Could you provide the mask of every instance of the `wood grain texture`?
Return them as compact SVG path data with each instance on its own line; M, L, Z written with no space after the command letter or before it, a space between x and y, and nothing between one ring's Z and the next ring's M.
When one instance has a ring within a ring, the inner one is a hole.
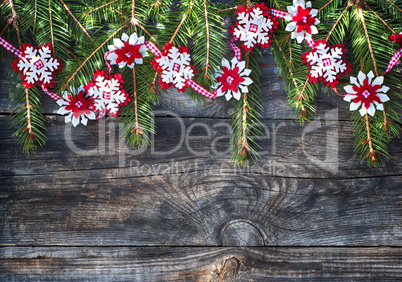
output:
M263 248L255 247L228 248L136 247L99 248L95 247L69 248L55 247L43 248L27 248L8 247L0 249L0 279L10 281L19 280L39 280L53 281L58 280L137 281L160 281L164 280L185 281L269 281L274 279L280 281L300 280L317 281L327 280L334 281L356 280L363 281L400 281L402 274L401 262L402 256L400 249L384 248Z

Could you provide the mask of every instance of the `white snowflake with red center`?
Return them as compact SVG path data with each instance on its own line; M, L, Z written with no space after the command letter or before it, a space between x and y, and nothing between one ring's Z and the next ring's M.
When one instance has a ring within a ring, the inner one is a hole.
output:
M158 73L161 73L159 82L162 89L166 89L172 86L178 89L179 92L184 92L188 86L188 80L192 79L196 71L190 63L190 55L188 51L188 47L181 46L179 49L175 47L170 43L165 43L167 44L163 47L164 51L161 56L155 56L154 60L151 63Z
M22 84L27 88L32 88L34 84L42 85L46 88L52 87L54 75L55 72L60 70L63 64L57 59L53 57L52 52L53 48L48 44L41 46L35 47L25 43L21 49L23 53L22 57L19 58L19 60L15 60L12 66L16 72L19 71L22 76L23 80Z
M248 86L254 82L248 77L252 70L245 68L246 64L244 61L239 62L235 56L231 61L231 63L227 60L223 58L222 61L222 69L216 70L216 75L215 79L217 88L215 92L217 96L221 96L225 95L226 100L229 101L233 97L238 100L240 99L242 93L248 93Z
M362 117L368 114L373 117L376 109L382 112L383 108L383 103L389 101L389 97L385 94L390 88L386 86L382 86L384 80L383 76L376 77L373 81L374 75L371 70L367 75L360 71L357 78L355 77L350 77L350 82L355 85L350 85L343 87L348 94L344 98L345 101L350 102L350 111L354 111L361 107L359 111Z
M71 122L75 128L80 122L86 127L88 120L95 120L96 116L92 109L95 100L87 95L83 86L80 86L78 89L70 88L70 91L66 91L62 92L62 98L57 101L58 105L61 106L57 113L64 115L68 114L65 118L65 122L67 123Z
M287 6L288 13L285 17L285 21L290 21L284 30L292 32L291 37L292 39L296 38L298 43L300 43L304 40L302 39L311 40L311 34L317 34L318 32L316 26L321 22L315 17L319 11L315 9L311 9L311 2L307 2L306 4L304 0L293 0L293 6Z
M250 50L257 45L263 47L261 48L269 47L272 42L271 37L272 37L273 29L278 29L279 21L274 17L269 16L266 11L268 8L262 3L255 6L257 7L248 8L244 6L238 7L238 11L236 13L238 22L236 22L236 27L232 26L230 32L233 36L237 38L243 42L242 46L246 51Z
M339 82L338 80L340 76L348 74L351 69L350 64L348 64L344 58L345 56L346 49L344 49L344 45L337 44L336 46L331 46L324 41L318 40L315 44L313 50L302 55L303 62L307 64L310 68L308 77L310 78L310 82L324 81L328 86L336 86Z
M120 69L126 66L133 68L135 64L143 64L143 57L147 56L147 48L144 44L145 40L143 36L139 37L134 33L129 36L125 33L123 33L121 39L115 38L113 40L113 45L108 45L109 53L107 56L107 60L110 60L110 64L114 65L118 64Z
M128 93L127 94L123 88L124 79L122 79L122 75L115 74L109 78L109 77L103 70L101 71L97 70L94 74L94 81L90 82L85 85L85 88L89 96L94 99L94 107L95 111L100 112L104 111L108 112L112 116L116 116L120 113L120 109L123 104L127 104L130 100Z

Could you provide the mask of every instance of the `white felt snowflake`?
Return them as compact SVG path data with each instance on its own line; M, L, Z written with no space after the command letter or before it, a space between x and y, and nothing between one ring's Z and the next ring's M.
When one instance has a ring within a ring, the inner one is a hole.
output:
M127 93L124 92L123 85L124 81L122 79L122 75L115 75L109 78L107 74L106 76L103 71L97 71L94 75L95 78L93 82L89 82L85 87L90 97L94 98L94 108L99 112L105 111L111 113L109 114L113 116L117 116L120 112L120 108L123 104L127 104L130 100Z
M235 56L230 62L224 58L222 60L222 69L216 70L216 85L217 89L215 92L217 96L221 96L225 95L226 100L229 101L233 97L238 100L240 99L242 93L248 93L248 86L254 82L248 77L252 70L245 68L246 64L244 61L239 62Z
M346 74L351 70L350 65L345 62L347 61L343 59L345 55L344 52L346 51L343 45L331 46L324 41L318 40L313 49L313 50L302 55L303 62L307 64L310 68L309 74L310 80L316 82L319 80L323 80L329 86L335 86L338 82L339 76Z
M23 76L23 85L27 88L33 87L33 85L37 83L46 87L51 87L53 82L54 72L60 70L62 63L57 59L52 56L52 49L48 43L47 45L36 47L28 45L24 45L22 49L24 56L20 57L18 61L14 61L14 63L12 66L15 70L20 72Z
M239 7L239 11L237 13L237 18L236 27L232 27L231 33L243 43L242 45L246 51L251 49L257 45L264 47L269 47L271 42L270 38L272 34L273 29L276 29L279 22L275 18L271 18L271 16L264 15L264 8L267 9L262 5L248 9L245 7Z
M344 98L345 101L350 102L350 111L356 110L360 107L359 113L363 116L367 114L374 116L376 109L382 111L383 109L383 103L389 101L389 97L385 94L390 88L386 86L382 86L384 80L383 76L376 77L373 81L374 75L371 70L367 75L360 71L357 78L353 77L350 77L350 82L355 85L350 85L343 87L348 94Z
M311 40L311 34L317 34L318 31L315 25L317 25L321 22L315 17L319 11L315 9L311 9L311 2L307 2L306 4L304 0L293 0L293 6L287 6L288 13L285 17L285 21L290 21L284 30L292 32L291 37L292 39L296 38L298 43L300 43L304 40L302 39Z
M88 121L96 119L96 115L92 110L93 104L94 102L92 98L88 97L83 86L82 86L77 89L73 88L70 88L70 92L64 91L62 94L62 98L57 101L58 105L61 106L57 113L64 115L68 114L65 118L65 122L67 123L71 122L75 128L80 122L86 126Z
M179 91L185 91L188 85L188 80L192 79L196 71L190 63L190 55L187 47L180 47L179 49L175 47L171 44L167 43L161 56L155 57L152 63L157 70L161 73L159 82L162 88L166 89L173 85Z
M133 68L135 64L143 64L143 57L147 56L147 48L144 44L145 40L143 36L139 37L134 33L129 36L125 33L123 33L121 39L115 38L113 40L113 45L108 45L109 53L107 56L107 60L110 60L110 64L114 65L118 64L120 68L122 68L127 65L128 67Z

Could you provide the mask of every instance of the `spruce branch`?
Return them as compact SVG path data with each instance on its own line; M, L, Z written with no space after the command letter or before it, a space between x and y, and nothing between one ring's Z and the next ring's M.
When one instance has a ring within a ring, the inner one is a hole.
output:
M103 46L119 32L128 24L128 22L124 24L121 27L116 30L105 40L86 58L74 72L68 79L66 83L64 84L63 88L67 87L77 74L86 64Z
M377 67L375 56L373 51L371 42L370 37L368 33L367 27L365 22L365 18L363 14L361 6L357 6L356 8L361 20L362 25L364 29L365 34L367 41L368 46L374 69L374 72L376 76L378 76L378 72Z
M186 20L192 9L194 4L194 0L191 0L189 7L183 17L176 29L173 35L169 41L169 43L173 43L174 40L182 26Z
M372 162L376 162L377 160L375 156L375 152L376 153L374 150L372 141L371 136L369 120L369 117L367 113L364 118L366 126L367 137L366 141L368 142L369 147L369 151L366 156L365 158L367 159L370 155L370 158Z
M209 28L208 15L207 4L206 0L204 0L205 22L206 20L206 37L207 41L206 52L206 57L204 77L209 79L210 78L208 74L208 68L210 67L209 62L210 44L210 33Z
M114 0L109 2L108 2L100 6L89 11L84 13L85 17L86 16L92 13L108 6L119 1L120 0Z
M54 55L56 55L56 53L54 41L53 24L52 17L52 13L51 0L48 1L49 5L49 19L50 25L51 39Z
M37 0L35 0L35 7L34 12L35 10L34 15L34 23L33 21L34 25L36 25L37 17Z
M68 13L73 19L81 29L88 37L89 39L90 37L90 40L94 41L94 39L92 39L88 32L78 20L71 11L68 7L64 2L65 1L61 0L60 1L65 9Z

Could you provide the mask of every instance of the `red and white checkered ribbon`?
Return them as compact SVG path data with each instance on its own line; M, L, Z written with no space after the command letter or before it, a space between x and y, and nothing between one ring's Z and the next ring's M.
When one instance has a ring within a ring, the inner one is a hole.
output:
M99 113L95 120L96 120L100 119L104 117L106 113L106 110L103 110L100 112Z
M307 44L308 44L309 47L313 50L315 49L315 45L316 43L312 37L308 38L310 39L305 39Z
M104 54L104 60L106 64L108 69L109 75L110 77L111 71L111 66L109 62L107 60L108 55L112 52L108 51Z
M402 48L396 52L391 59L385 72L384 71L384 75L388 72L398 63L402 56Z
M56 101L59 101L57 100L61 99L60 95L59 95L56 93L50 92L47 88L43 86L43 85L42 83L41 87L44 93L48 95L51 98Z
M4 47L5 49L13 54L18 57L20 57L24 54L20 50L16 48L8 42L1 37L0 38L0 45Z
M188 79L187 82L188 82L190 87L200 94L208 98L215 99L217 95L207 90L193 80L192 79Z
M279 18L284 19L288 14L289 13L281 10L279 10L270 8L267 10L269 15Z
M216 95L207 90L193 80L191 79L187 79L187 81L190 87L196 91L198 93L208 98L215 99L216 97ZM154 55L158 57L162 56L163 55L161 51L159 49L153 42L149 41L145 41L145 43L144 43L151 52Z
M230 43L231 46L234 52L234 55L240 63L241 60L241 51L239 47L234 43L237 39L238 40L240 39L234 36L231 40Z
M162 56L162 52L159 49L153 42L149 41L145 41L145 43L144 43L149 50L150 50L152 54L158 57Z

